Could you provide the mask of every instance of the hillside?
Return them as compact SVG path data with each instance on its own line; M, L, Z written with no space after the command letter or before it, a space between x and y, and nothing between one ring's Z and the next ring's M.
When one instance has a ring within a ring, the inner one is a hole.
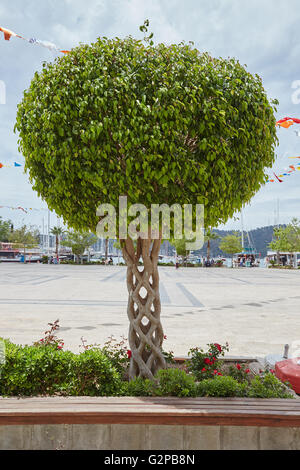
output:
M248 232L244 232L244 247L253 247L256 253L260 253L263 258L267 255L268 245L272 240L273 236L273 231L275 226L271 225L273 226L268 226L254 229ZM214 232L218 234L221 238L217 240L211 240L211 257L226 256L226 254L219 249L219 245L222 238L229 234L235 233L232 231L221 230L215 229ZM206 242L202 249L196 252L196 253L206 257L207 244ZM237 232L241 235L240 231Z

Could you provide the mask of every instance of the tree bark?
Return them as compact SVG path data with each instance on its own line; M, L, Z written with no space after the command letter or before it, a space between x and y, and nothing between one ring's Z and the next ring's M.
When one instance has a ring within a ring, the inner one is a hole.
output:
M133 241L129 239L124 240L122 244L122 253L127 265L127 286L129 294L127 312L130 324L129 329L129 345L132 353L131 358L129 374L130 380L137 376L152 379L158 370L166 367L165 359L162 351L162 347L164 336L160 319L161 307L159 290L158 257L161 243L161 239L155 239L152 244L151 239L143 239L139 238L137 242L136 252ZM143 267L138 268L140 256L143 260ZM144 288L146 295L141 295L142 288Z
M207 259L209 262L210 256L210 239L208 239L207 242Z

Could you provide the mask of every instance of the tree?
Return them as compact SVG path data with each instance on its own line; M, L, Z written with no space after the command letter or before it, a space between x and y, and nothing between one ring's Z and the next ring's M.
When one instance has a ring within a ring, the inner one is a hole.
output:
M60 227L53 227L50 232L51 234L55 236L56 240L56 256L58 259L59 251L59 243L60 239L64 232L64 230Z
M25 224L18 229L14 230L9 233L9 241L13 243L16 248L23 248L24 260L24 264L26 261L26 248L34 248L39 246L39 231L32 226L27 227Z
M237 233L233 233L233 234L228 235L223 238L222 239L219 246L221 250L228 254L232 254L232 258L235 253L237 253L241 252L242 248L241 236Z
M300 222L297 218L293 218L290 224L285 227L280 227L274 228L274 237L273 241L269 243L269 248L277 252L278 263L279 261L279 252L300 252Z
M216 240L220 238L220 237L217 233L213 232L213 230L212 228L208 228L207 230L206 228L206 232L204 238L204 239L207 243L207 260L211 259L210 258L210 240Z
M8 242L9 240L9 234L12 228L12 222L9 220L2 220L2 217L0 217L0 242Z
M73 253L76 257L78 261L80 257L82 263L82 256L87 248L93 245L97 241L97 237L93 234L89 232L69 231L68 230L66 238L61 244L72 249Z
M119 210L119 196L126 196L128 204L142 203L150 210L150 204L205 204L205 226L210 227L223 223L251 199L267 179L264 169L272 166L275 159L274 149L277 142L274 111L274 102L269 102L260 77L251 75L236 59L213 58L207 53L202 54L190 44L167 45L161 44L153 45L149 35L144 43L131 37L120 39L99 38L92 45L81 45L51 63L45 63L42 72L37 72L18 107L16 129L19 133L19 148L26 161L26 167L34 189L67 224L75 229L94 231L99 219L95 209L102 203L109 203ZM161 310L157 264L162 234L153 240L149 229L145 239L139 238L135 250L132 238L123 234L116 234L122 241L122 252L127 265L129 340L131 351L130 377L139 376L152 378L158 369L166 366L162 348L164 334L160 318ZM142 256L144 265L143 271L138 271L138 261ZM144 288L147 293L145 299L140 295ZM147 31L147 22L141 29Z
M177 255L182 257L183 260L186 259L186 263L187 261L187 257L190 251L191 250L187 250L186 245L187 242L191 240L187 240L183 235L182 239L171 239L170 241L171 245L175 247L176 253ZM195 241L195 238L194 240L191 241Z

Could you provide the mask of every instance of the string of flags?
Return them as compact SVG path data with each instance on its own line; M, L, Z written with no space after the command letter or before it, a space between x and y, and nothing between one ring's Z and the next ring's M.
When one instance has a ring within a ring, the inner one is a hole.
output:
M16 162L14 162L13 165L6 165L2 163L0 163L0 169L3 168L9 168L22 167L22 165Z
M24 213L28 213L30 211L46 211L49 209L41 208L40 209L34 208L26 208L19 206L10 206L0 205L0 209L3 208L13 210L20 210L24 212Z
M287 176L289 176L297 170L300 170L300 163L296 164L298 165L289 165L289 167L288 168L284 168L283 172L277 176L274 171L273 174L276 179L277 180L270 176L266 183L272 183L277 181L281 184L284 180L280 179ZM284 128L288 128L293 125L296 124L300 124L300 119L296 118L288 117L286 117L276 122L276 126L279 126ZM295 159L300 159L300 155L295 157L290 157L288 158ZM300 131L295 131L296 135L300 137Z
M60 49L54 44L52 42L40 40L33 37L29 39L26 38L6 28L2 27L0 27L0 31L3 32L5 41L9 41L12 37L16 37L26 41L31 44L36 45L38 45L46 48L52 51L60 52L66 54L67 54L71 51L66 50L62 50Z

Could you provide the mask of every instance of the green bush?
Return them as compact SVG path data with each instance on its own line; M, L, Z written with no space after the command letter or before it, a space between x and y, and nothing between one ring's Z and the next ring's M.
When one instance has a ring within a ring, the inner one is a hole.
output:
M58 321L49 324L51 328L45 332L45 337L31 346L22 346L14 344L7 340L4 341L5 347L5 363L1 358L0 371L0 396L51 396L55 395L76 396L131 396L222 397L285 398L294 398L291 392L270 372L263 373L251 380L245 367L238 364L228 370L230 375L223 375L216 370L212 370L218 361L213 359L224 352L224 348L217 344L210 344L209 353L205 354L198 348L192 349L193 365L196 375L188 373L181 369L173 367L161 370L154 376L156 380L152 381L138 377L128 383L126 379L129 362L125 339L118 342L112 337L105 344L103 348L88 346L83 342L84 352L77 354L62 350L63 342L56 337L55 333L58 328ZM205 365L205 372L201 371L203 360ZM209 357L211 364L205 362Z
M285 385L276 377L270 372L260 376L256 376L251 382L247 392L247 397L260 398L294 398L293 394L288 392Z
M90 349L92 350L87 350L78 355L74 354L72 356L70 371L69 375L70 383L67 387L66 391L69 395L80 396L110 396L121 394L122 383L120 375L106 356L99 349Z
M188 353L191 358L186 362L187 370L193 374L197 380L201 380L213 377L216 373L221 372L222 368L222 362L219 360L220 356L224 356L226 351L228 351L228 345L227 343L223 346L217 343L211 343L207 345L209 350L205 352L202 348L196 347L190 349Z
M223 397L246 396L246 384L240 384L237 380L232 377L228 376L216 376L211 379L205 379L198 383L197 390L197 396L214 397Z
M159 396L171 396L186 397L191 396L195 397L197 389L194 377L192 375L188 375L185 371L175 368L165 369L159 370L155 377L157 384L155 388L154 393Z
M152 381L148 379L144 379L140 377L136 377L136 378L132 380L126 384L126 387L124 387L124 394L127 396L137 396L135 397L142 396L152 396L154 395L155 383Z
M120 376L107 357L100 350L89 350L77 355L69 351L64 351L52 345L42 346L18 346L5 340L6 352L6 359L2 369L0 381L0 396L14 396L59 395L69 395L78 396L82 395L99 396L115 395L120 393L122 384Z

